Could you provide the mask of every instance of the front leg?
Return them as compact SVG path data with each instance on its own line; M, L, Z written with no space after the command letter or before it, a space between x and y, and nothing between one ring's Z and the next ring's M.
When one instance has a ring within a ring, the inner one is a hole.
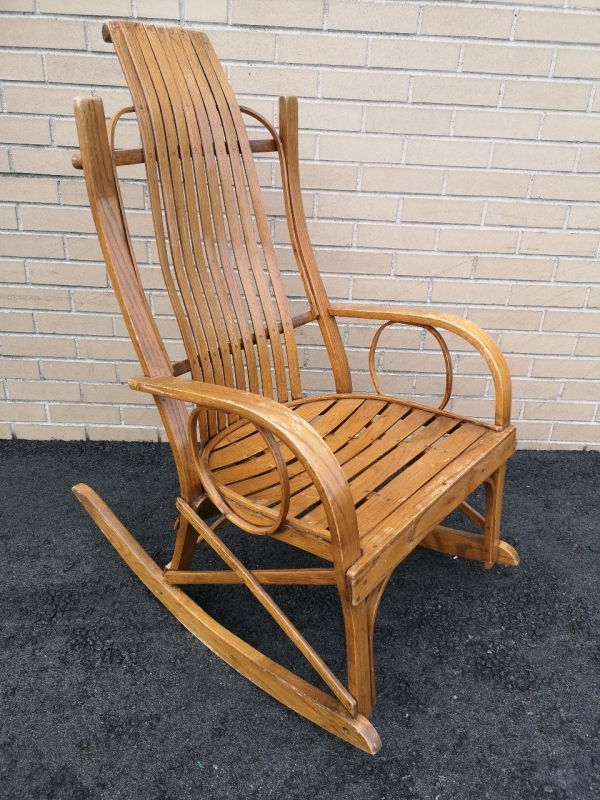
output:
M486 499L486 508L484 538L484 551L483 555L484 565L487 570L497 562L500 539L500 524L506 463L504 463L485 481Z

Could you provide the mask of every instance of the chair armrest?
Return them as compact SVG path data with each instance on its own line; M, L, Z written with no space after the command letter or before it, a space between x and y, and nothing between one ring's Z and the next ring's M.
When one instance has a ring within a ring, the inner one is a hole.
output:
M495 392L495 424L502 428L510 424L511 402L512 396L510 372L503 354L492 338L475 323L454 315L418 309L398 309L373 305L339 304L329 306L329 313L335 317L382 320L407 324L426 325L446 330L460 336L475 348L482 356L488 366L493 379Z
M272 433L291 450L303 465L315 485L327 515L333 551L334 564L340 567L342 577L349 565L361 555L358 527L354 505L348 483L340 466L332 452L319 434L304 420L291 409L280 403L257 394L223 386L168 376L149 378L141 376L129 378L130 388L150 393L156 397L167 397L213 410L237 415ZM345 592L345 584L341 576L340 586Z

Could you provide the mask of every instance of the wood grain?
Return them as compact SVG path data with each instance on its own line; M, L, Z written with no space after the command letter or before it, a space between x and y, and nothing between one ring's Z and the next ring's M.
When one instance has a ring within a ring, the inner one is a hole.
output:
M313 251L303 210L298 153L298 102L293 96L279 99L279 131L259 113L239 105L207 36L199 31L115 19L103 27L104 38L113 42L134 103L107 121L99 97L78 98L74 105L80 148L72 163L84 173L94 221L110 278L144 375L130 379L130 388L153 395L172 449L180 484L175 542L172 561L161 571L91 488L78 484L75 494L131 568L178 619L229 664L292 709L350 743L372 754L381 744L368 718L375 698L373 639L377 609L393 569L418 545L491 565L519 563L516 551L500 538L500 524L505 464L515 447L515 428L510 423L511 386L506 361L493 339L469 320L429 310L329 302ZM329 696L268 659L213 620L178 587L206 584L243 584L305 656L331 692ZM440 409L384 395L376 374L374 357L381 331L391 324L422 326L440 344L446 367L446 388ZM137 163L145 166L157 251L165 284L186 356L173 365L157 328L140 279L117 176L118 166ZM264 589L264 585L335 585L339 596L346 640L347 687L340 681ZM279 160L289 235L309 309L292 318L276 256L252 154L275 151ZM491 374L495 392L495 424L443 410L452 393L452 361L442 331L460 336L480 353ZM248 570L216 533L226 518L252 535L265 535L318 556L331 565L325 568ZM316 321L330 360L336 393L304 398L295 328ZM336 319L381 320L368 357L376 394L353 393L351 372ZM125 113L136 113L142 148L122 152L114 149L115 128ZM191 569L198 544L211 547L228 568L211 571ZM479 535L442 526L443 519L456 508L480 528ZM470 506L466 498L483 483L487 508L483 515ZM266 138L249 141L244 115L264 128Z

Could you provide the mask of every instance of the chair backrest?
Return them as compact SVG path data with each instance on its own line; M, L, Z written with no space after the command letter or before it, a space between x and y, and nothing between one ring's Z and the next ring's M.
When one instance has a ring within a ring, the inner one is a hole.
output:
M163 275L195 379L261 393L284 401L302 396L295 338L289 307L276 260L255 166L240 108L208 38L201 32L112 20L107 26L132 94L141 135L158 252Z
M279 99L279 133L261 116L239 106L207 36L198 31L117 20L106 22L102 34L113 43L131 92L142 139L142 151L113 151L114 125L122 112L117 113L105 131L103 105L99 98L76 98L75 112L82 155L73 161L84 169L92 212L111 279L142 368L147 375L183 374L171 364L146 300L135 259L115 170L117 163L145 163L157 247L161 268L194 379L259 393L283 401L298 399L302 392L294 327L315 319L318 323L331 360L337 392L352 391L348 362L311 247L302 206L299 175L297 101L292 96ZM278 151L291 243L311 310L292 319L276 259L253 157L253 149ZM156 401L172 444L184 460L187 413L182 403ZM250 144L241 111L256 117L269 131L273 139ZM233 418L208 412L200 426L202 441L233 422Z

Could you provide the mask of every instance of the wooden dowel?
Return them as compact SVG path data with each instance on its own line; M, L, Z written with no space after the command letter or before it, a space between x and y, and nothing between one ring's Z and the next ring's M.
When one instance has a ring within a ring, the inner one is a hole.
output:
M310 310L292 318L292 324L295 329L314 320L315 316ZM177 377L187 373L190 371L190 364L188 359L187 359L172 364L173 375ZM263 332L268 340L270 338L270 334L267 329ZM280 321L278 328L280 335L283 331L283 327ZM256 344L256 337L254 333L252 336L252 343ZM240 348L244 350L244 342L240 339Z
M275 140L271 138L272 139L250 140L249 142L251 151L254 153L268 152L272 152L277 151L277 148Z
M187 359L172 364L173 376L178 377L189 372L191 368L189 360Z
M311 311L309 310L293 317L291 320L293 328L298 328L316 319L316 315ZM283 326L280 321L277 326L279 335L283 333ZM264 329L263 333L267 340L270 338L270 332L268 329ZM252 343L256 345L256 334L253 332L251 339ZM244 349L244 341L240 339L239 345L242 350Z
M336 585L335 573L334 569L320 568L318 569L267 570L252 570L251 574L259 583L267 585ZM193 584L240 584L244 583L242 576L230 570L188 571L168 570L164 574L164 579L170 584L176 585Z
M114 163L117 167L144 163L144 154L142 148L136 149L117 150L113 151L113 159ZM75 169L83 169L83 166L80 152L75 152L72 157L72 164Z
M144 163L144 154L142 148L133 149L117 150L113 151L113 160L116 167L118 167ZM250 140L250 148L253 153L275 152L277 149L275 141L271 139ZM72 164L75 169L83 169L83 166L80 153L76 152L72 157Z

